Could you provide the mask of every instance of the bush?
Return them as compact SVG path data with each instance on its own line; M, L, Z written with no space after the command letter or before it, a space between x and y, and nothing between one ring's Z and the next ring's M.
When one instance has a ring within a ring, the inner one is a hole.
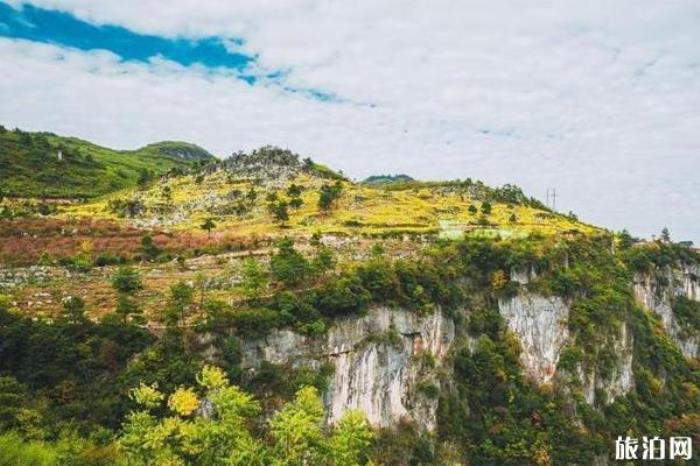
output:
M49 466L58 465L58 454L51 446L43 442L31 441L25 442L18 434L11 432L0 434L0 466Z
M122 293L130 294L140 290L143 286L138 271L131 267L125 266L119 268L116 274L112 278L112 286L117 292Z
M323 315L331 317L355 314L363 312L367 307L371 299L371 295L369 291L364 288L360 280L354 276L343 276L332 278L317 292L316 305Z
M270 265L273 277L278 281L288 286L292 286L299 285L307 278L310 271L310 264L301 254L294 249L294 240L286 238L277 243L278 250L271 260Z

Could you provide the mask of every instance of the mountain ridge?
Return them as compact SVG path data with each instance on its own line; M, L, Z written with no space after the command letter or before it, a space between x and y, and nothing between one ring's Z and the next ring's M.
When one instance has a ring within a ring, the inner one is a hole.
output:
M117 150L101 146L79 138L61 136L46 132L28 132L20 129L8 130L0 125L0 188L5 196L25 198L91 198L133 186L174 169L187 170L196 165L210 162L216 158L208 152L195 144L172 141L163 141L132 150Z

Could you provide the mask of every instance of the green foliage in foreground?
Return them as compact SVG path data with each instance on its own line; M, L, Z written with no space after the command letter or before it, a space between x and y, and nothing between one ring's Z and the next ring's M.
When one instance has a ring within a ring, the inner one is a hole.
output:
M181 387L167 397L155 387L142 384L132 392L132 397L141 405L141 409L130 413L123 427L123 434L117 441L130 465L166 464L170 465L189 464L208 466L220 465L241 466L271 465L288 466L312 464L316 465L349 466L364 464L372 434L362 412L348 411L330 432L324 428L324 410L317 390L311 387L301 388L292 400L275 413L270 420L265 433L253 432L251 425L261 413L261 407L252 397L229 383L224 372L217 368L205 366L197 379L201 392ZM167 414L154 414L162 411L167 403Z
M10 131L0 126L0 188L5 196L20 197L72 198L89 198L139 184L143 186L155 177L174 169L184 170L213 160L213 156L201 148L188 143L168 142L153 144L134 151L117 151L74 138L61 137L48 133L33 133L16 130Z
M75 438L62 438L54 442L24 440L18 433L10 432L0 435L0 466L33 465L40 466L113 464L135 466L157 465L238 466L301 466L311 464L322 466L355 466L367 463L367 456L373 435L363 414L358 411L347 411L332 430L324 428L324 409L316 388L306 387L299 390L294 398L273 415L263 432L251 428L262 411L259 403L237 387L229 384L226 374L218 368L205 366L197 378L199 389L181 387L167 397L154 386L142 384L130 392L139 407L127 416L121 435L97 448L92 442Z

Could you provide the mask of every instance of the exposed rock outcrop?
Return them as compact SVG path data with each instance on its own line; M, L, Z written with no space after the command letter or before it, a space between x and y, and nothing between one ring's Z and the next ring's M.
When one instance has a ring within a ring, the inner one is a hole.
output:
M525 373L539 383L545 383L551 380L555 373L560 354L562 349L569 339L568 323L569 309L562 299L557 297L546 298L542 296L522 293L511 299L505 299L499 300L499 311L504 318L510 330L518 336L522 345L521 361Z
M522 349L520 358L525 374L538 384L548 383L555 377L560 356L564 347L573 342L568 328L569 306L560 297L547 297L524 292L510 299L499 300L499 310L506 322L509 329L519 338ZM596 392L600 390L605 394L605 402L609 403L619 396L624 395L632 389L634 382L632 367L633 349L633 338L624 322L620 327L619 336L612 341L613 352L618 358L610 373L604 377L595 367L579 367L576 375L581 385L586 401L591 405L596 402Z
M659 269L650 274L639 274L635 276L634 285L635 296L637 301L651 311L659 315L668 334L676 343L683 354L689 358L700 357L700 334L688 335L684 332L680 323L673 312L673 300L681 295L693 301L700 301L700 267L691 265L682 264L680 267Z
M582 384L583 392L587 403L592 405L598 401L597 397L598 393L605 393L604 404L611 404L617 397L627 394L634 386L634 376L632 367L634 352L632 333L624 322L620 327L618 338L613 341L613 352L616 356L616 363L611 369L609 374L603 375L597 367L579 368L578 376Z
M422 317L405 310L379 307L370 310L366 317L339 319L324 337L309 338L287 330L274 331L264 339L247 341L243 345L243 369L254 370L263 361L279 364L317 367L325 361L333 362L335 368L325 398L331 424L337 421L346 409L361 409L374 426L393 426L403 418L414 421L419 428L426 430L435 429L437 400L422 389L431 386L439 388L438 373L454 339L454 323L439 312Z

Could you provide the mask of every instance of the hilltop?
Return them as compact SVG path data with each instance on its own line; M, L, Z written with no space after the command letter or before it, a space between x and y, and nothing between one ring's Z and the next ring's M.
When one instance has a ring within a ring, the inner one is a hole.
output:
M181 141L163 141L161 142L153 143L143 147L133 152L143 155L148 155L166 157L178 160L194 162L209 162L215 159L209 152L195 144Z
M410 182L416 180L408 175L404 174L398 174L396 175L373 175L368 177L362 181L365 184L383 184L391 183Z
M470 178L444 182L423 182L402 178L390 183L355 183L326 167L286 150L270 147L264 147L250 153L236 153L228 159L186 174L169 176L147 189L126 189L102 198L91 204L70 207L63 213L64 217L87 216L123 222L141 228L166 228L180 231L197 230L210 218L212 232L224 231L230 234L274 237L285 235L309 236L313 233L371 237L411 235L456 238L466 233L474 235L511 237L526 236L532 233L590 233L596 230L572 217L552 212L537 200L526 196L520 189L512 185L492 188Z
M133 151L121 151L103 147L80 139L41 132L28 132L17 129L10 131L0 125L0 188L6 196L25 198L90 198L133 186L175 169L184 171L194 166L212 161L214 157L205 150L193 144L169 141L152 144Z

